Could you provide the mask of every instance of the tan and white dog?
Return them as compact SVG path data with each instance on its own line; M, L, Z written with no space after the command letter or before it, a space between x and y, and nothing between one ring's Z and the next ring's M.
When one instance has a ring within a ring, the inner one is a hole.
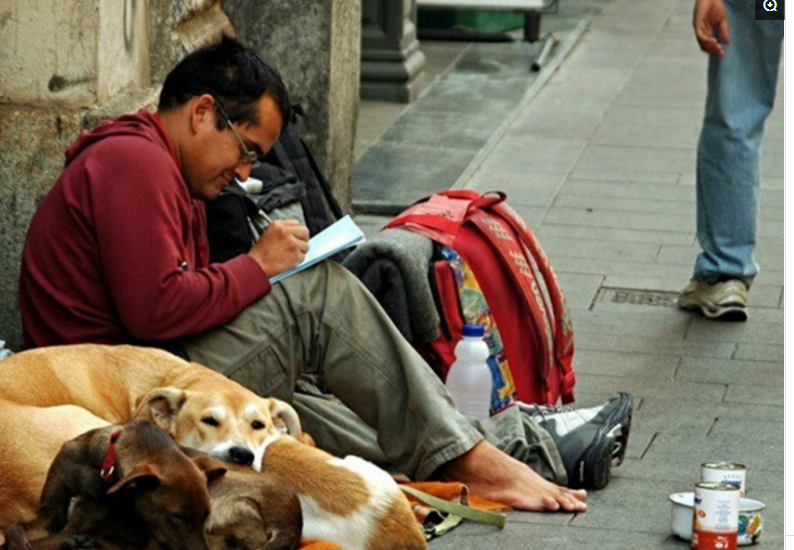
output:
M0 534L9 524L33 521L49 466L64 442L92 429L129 420L134 417L148 418L171 434L178 443L212 454L223 460L260 469L266 444L283 431L300 438L300 424L294 409L281 401L261 397L220 374L157 349L126 346L76 345L35 349L18 354L0 362L0 521Z
M337 544L344 550L426 550L427 542L406 498L390 475L372 463L355 456L348 456L343 459L335 457L323 451L282 435L273 437L267 444L262 471L277 480L287 481L297 493L303 520L302 538L307 539L320 539ZM212 501L213 512L221 503Z

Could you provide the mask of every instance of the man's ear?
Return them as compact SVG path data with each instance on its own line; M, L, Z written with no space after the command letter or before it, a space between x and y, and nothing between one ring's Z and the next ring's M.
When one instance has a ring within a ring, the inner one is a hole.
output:
M270 398L270 414L276 428L281 432L285 432L297 439L301 438L302 431L299 418L297 413L293 407L285 402L274 398Z
M214 127L215 123L215 102L211 95L207 94L193 98L192 102L189 102L190 110L190 114L191 129L196 133L203 122L210 122Z
M154 467L148 463L144 465L134 468L131 472L108 489L106 495L113 495L125 491L133 491L150 490L156 488L160 482L160 478Z
M133 417L149 420L173 436L175 433L175 423L179 412L187 398L187 391L172 387L162 387L150 391L141 401Z

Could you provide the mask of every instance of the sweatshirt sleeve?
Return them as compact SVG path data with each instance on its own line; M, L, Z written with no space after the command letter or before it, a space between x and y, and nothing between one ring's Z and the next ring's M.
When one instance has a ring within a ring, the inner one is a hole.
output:
M86 166L100 260L112 299L124 326L134 338L145 341L160 341L186 337L224 324L271 290L268 277L249 255L242 255L225 263L196 268L192 240L192 223L199 223L183 180L169 154L151 143L138 139L115 139L112 149L105 153L114 159Z

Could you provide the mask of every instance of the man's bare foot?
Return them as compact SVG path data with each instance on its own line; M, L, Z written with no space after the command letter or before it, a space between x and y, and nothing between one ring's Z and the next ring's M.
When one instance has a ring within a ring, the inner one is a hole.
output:
M532 511L550 511L583 512L588 508L585 502L588 493L584 490L572 490L547 481L526 465L504 453L486 441L481 441L471 450L451 461L441 469L442 478L464 483L475 496L507 504L517 509Z

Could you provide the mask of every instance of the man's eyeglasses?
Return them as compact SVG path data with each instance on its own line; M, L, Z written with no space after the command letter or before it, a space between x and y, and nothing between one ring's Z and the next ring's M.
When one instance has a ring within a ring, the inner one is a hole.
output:
M242 152L240 162L245 165L250 165L252 168L258 166L261 162L258 154L254 151L248 148L240 135L236 130L232 122L218 100L213 98L217 107L218 111L222 116L241 146Z

